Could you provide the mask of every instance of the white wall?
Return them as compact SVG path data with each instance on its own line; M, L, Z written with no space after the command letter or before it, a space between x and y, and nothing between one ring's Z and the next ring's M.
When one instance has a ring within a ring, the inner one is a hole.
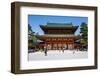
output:
M9 0L11 1L7 0L1 0L0 3L0 76L15 76L17 75L15 75L11 73L10 72L10 64L11 56L10 58L11 52L11 47L10 49L11 45L10 46L11 42L10 38L11 34L11 25L10 20L11 22L10 7L11 9L10 4L10 3L14 1L24 1L33 2L50 3L65 4L70 4L79 5L83 5L98 6L99 8L99 14L100 12L100 0L29 0L31 1L27 0ZM92 76L96 75L94 76L99 76L100 72L99 69L100 71L100 59L99 60L98 62L99 66L98 70L89 70L73 71L57 72L48 73L44 73L30 74L23 74L17 76L22 76L24 76L22 75L29 76ZM99 41L98 39L99 47L100 45L100 34L98 37ZM100 48L98 49L99 57L100 58L100 51L99 51L100 49ZM100 19L100 14L98 15L99 19L98 17L98 23ZM98 33L100 33L100 31L98 28ZM100 28L100 26L97 27Z

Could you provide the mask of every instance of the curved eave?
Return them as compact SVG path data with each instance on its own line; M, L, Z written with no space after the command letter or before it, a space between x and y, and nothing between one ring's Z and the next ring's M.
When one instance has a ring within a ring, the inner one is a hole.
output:
M71 38L75 40L81 39L80 38L79 36L69 36L71 37L67 36L63 36L61 37L62 36L58 37L54 36L56 37L42 35L35 36L37 37L37 38L44 41L49 38L66 38L70 39Z
M66 27L51 27L40 25L40 28L45 32L47 30L61 30L59 29L66 30L73 30L74 33L78 28L80 26L74 26L68 27L70 26Z

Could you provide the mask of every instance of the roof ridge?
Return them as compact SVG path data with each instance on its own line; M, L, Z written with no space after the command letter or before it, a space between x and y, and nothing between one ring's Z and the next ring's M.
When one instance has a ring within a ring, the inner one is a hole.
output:
M49 24L50 25L55 25L53 24L62 25L73 25L72 22L68 23L52 23L48 22L47 25Z

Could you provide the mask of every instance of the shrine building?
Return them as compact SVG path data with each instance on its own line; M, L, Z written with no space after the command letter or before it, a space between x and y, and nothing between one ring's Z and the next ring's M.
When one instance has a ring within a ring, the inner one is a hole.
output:
M60 49L64 49L62 48L66 49L70 49L71 50L76 48L74 47L78 45L75 44L75 41L80 39L80 37L75 35L75 33L77 30L79 26L73 26L73 24L71 23L48 23L45 25L40 25L40 28L43 30L44 34L45 35L38 35L37 38L45 43L42 44L42 46L48 46L48 49L56 50Z

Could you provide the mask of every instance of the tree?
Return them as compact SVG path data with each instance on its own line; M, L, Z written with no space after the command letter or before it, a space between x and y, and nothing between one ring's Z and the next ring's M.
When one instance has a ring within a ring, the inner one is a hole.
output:
M31 28L30 24L28 24L28 30L31 31L32 31L32 26Z
M34 33L30 24L28 24L28 49L30 49L34 48L34 50L37 43L36 33L35 32Z
M33 32L32 29L31 25L29 23L28 25L28 47L29 49L33 47L33 43L32 32Z
M36 43L37 41L36 34L39 34L34 32L33 33L32 28L30 24L28 24L28 30L29 40L32 40L33 43Z
M88 29L87 24L83 22L82 24L81 22L80 31L81 37L81 41L80 42L83 48L87 49L88 43Z

